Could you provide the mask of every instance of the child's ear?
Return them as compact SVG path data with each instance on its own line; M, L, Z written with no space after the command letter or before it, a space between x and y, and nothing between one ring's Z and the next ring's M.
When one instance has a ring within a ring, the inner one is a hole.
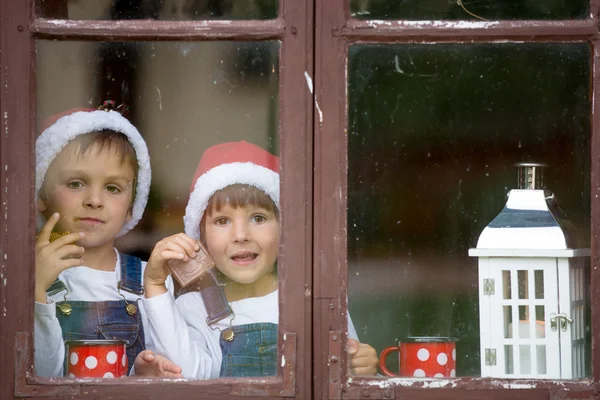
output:
M42 213L47 210L47 206L45 201L43 199L39 198L38 197L37 203L37 207L38 211Z
M125 221L126 223L130 221L132 219L133 203L129 208L127 213Z

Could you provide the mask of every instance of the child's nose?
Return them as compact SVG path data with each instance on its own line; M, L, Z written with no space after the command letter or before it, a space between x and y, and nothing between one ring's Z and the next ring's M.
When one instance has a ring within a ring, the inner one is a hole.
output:
M86 191L86 195L84 199L84 206L90 208L103 208L102 194L102 190L97 189L90 187Z
M250 234L249 233L249 227L248 223L244 222L236 222L238 223L234 223L234 241L237 242L245 242L249 241Z

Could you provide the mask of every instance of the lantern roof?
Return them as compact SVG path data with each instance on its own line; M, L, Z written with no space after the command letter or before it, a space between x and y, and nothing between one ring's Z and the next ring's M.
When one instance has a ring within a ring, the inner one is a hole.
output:
M565 227L570 223L561 217L559 212L554 206L554 197L552 193L544 190L514 189L509 192L507 203L504 208L498 215L483 231L478 240L477 249L500 249L513 250L517 249L540 250L565 250L570 248L568 236Z

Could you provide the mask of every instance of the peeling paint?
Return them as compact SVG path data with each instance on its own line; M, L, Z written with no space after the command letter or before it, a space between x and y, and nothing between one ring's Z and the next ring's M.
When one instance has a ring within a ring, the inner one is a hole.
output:
M398 21L376 20L367 20L367 25L372 28L378 28L387 26L391 27L394 26L410 28L442 28L465 29L483 29L492 27L498 25L499 21L454 21Z
M307 84L309 90L312 95L313 93L313 83L312 79L308 73L309 72L305 71L304 74Z
M316 108L319 114L319 121L321 125L323 122L323 114L315 95L315 100L314 100Z
M314 93L313 81L311 77L307 71L305 71L304 74L307 85L309 92L313 95L315 106L316 109L319 115L319 122L322 126L323 120L323 113L320 107L315 94Z
M311 296L311 292L310 288L306 288L305 291L305 297L309 297Z
M71 25L68 20L52 19L50 19L46 21L46 22L57 27L63 26L67 26Z
M286 364L285 355L282 355L281 367L283 368L283 366L284 368Z
M162 112L163 107L162 109L162 101L160 89L156 86L155 87L155 88L158 94L159 108Z
M360 381L361 386L376 387L383 389L387 389L399 386L406 387L433 388L456 388L465 384L459 379L433 379L399 378L383 378L380 380ZM490 383L492 387L500 389L536 389L538 382L531 382L513 381L509 382L500 380L492 380ZM566 387L564 381L544 381L560 387ZM352 378L348 378L348 383L352 383Z

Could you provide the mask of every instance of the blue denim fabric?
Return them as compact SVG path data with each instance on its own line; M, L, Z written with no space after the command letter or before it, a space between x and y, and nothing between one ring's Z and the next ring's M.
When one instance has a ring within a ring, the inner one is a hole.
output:
M62 329L63 340L126 340L127 348L126 352L129 364L129 368L131 368L137 355L143 350L145 341L141 315L140 311L133 315L129 315L126 310L127 303L123 300L91 302L87 301L69 301L67 296L67 303L73 308L69 316L63 314L58 307L65 302L57 302L56 314ZM138 294L144 293L141 283L142 276L141 272L142 268L141 259L120 253L121 267L121 289ZM66 289L64 283L58 280L46 292L56 293Z
M225 341L221 336L220 341L220 345L223 356L220 373L220 377L247 377L272 376L277 374L277 349L278 325L271 323L255 323L231 327L235 334L233 341L229 342Z
M57 317L61 326L64 340L125 340L127 344L127 356L130 369L133 364L137 354L144 350L144 334L141 315L139 311L131 317L126 310L126 302L122 301L89 302L81 301L68 301L72 308L71 314L67 317L57 308ZM57 303L57 307L63 303Z

